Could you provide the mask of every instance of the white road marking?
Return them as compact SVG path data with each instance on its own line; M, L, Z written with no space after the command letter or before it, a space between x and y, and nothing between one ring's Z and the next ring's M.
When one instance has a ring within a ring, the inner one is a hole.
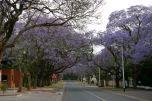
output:
M87 91L84 91L87 93L103 101L107 101L106 100L98 96L91 92Z

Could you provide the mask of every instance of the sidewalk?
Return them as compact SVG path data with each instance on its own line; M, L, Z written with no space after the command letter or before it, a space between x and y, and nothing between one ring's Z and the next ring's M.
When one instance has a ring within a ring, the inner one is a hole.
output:
M18 94L16 88L15 90L11 90L9 89L7 90L3 93L0 89L0 96L15 96L19 95L19 92Z
M30 91L26 91L22 93L19 93L22 95L18 96L13 96L14 93L15 95L15 91L11 90L7 90L5 94L6 95L8 96L0 96L0 101L60 101L62 100L62 96L63 96L62 90L56 90L49 88L51 89L47 88L36 88L38 89L33 89ZM0 94L3 94L1 91ZM16 93L17 95L17 91L16 89Z
M128 88L125 92L125 94L122 89L118 89L114 88L115 89L111 88L100 88L102 89L109 92L119 95L128 97L134 99L135 99L139 101L152 101L152 91L148 90L134 89L132 89Z
M33 93L31 92L38 93L57 93L58 95L62 95L63 91L62 89L49 88L41 87L39 88L33 89L29 92Z

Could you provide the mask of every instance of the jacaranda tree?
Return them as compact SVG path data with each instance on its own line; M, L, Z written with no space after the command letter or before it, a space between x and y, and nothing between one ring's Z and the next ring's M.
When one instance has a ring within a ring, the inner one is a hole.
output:
M123 54L125 61L125 67L132 65L131 66L132 72L132 76L134 80L134 86L136 86L137 81L137 77L139 73L140 63L151 57L152 48L151 46L151 42L152 34L151 36L152 28L151 29L152 20L151 22L152 12L151 7L139 6L133 6L125 10L116 11L111 14L109 18L109 22L107 25L107 30L103 33L100 36L100 40L97 40L98 43L105 46L106 49L112 54L114 62L118 72L117 74L120 75L121 73L121 64L122 48L123 46L124 54Z

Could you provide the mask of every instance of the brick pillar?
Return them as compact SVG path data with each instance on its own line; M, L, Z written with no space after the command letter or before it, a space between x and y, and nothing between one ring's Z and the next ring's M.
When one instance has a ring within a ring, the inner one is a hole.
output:
M1 74L6 75L7 75L7 83L9 88L12 88L14 83L14 70L12 69L7 69L2 71L3 73Z
M10 87L13 88L14 84L14 71L15 70L11 69L10 74Z

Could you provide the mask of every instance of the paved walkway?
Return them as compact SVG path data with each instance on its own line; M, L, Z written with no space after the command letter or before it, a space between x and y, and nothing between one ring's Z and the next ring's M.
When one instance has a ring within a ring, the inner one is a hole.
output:
M36 89L29 92L27 91L23 93L18 94L20 95L14 96L0 96L0 101L61 101L62 99L62 91L49 89L50 88L46 89L48 88L43 89L41 87L40 89ZM13 92L12 92L13 90L9 90L5 93L8 94L13 94Z
M16 97L17 93L17 90L16 89L14 90L7 90L3 93L0 89L0 96L14 96L15 95Z

